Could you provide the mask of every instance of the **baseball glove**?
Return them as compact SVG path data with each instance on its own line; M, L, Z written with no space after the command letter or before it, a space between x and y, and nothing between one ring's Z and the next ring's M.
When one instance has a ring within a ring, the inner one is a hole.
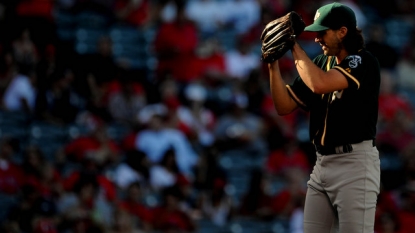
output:
M294 11L287 14L268 23L262 33L260 38L262 42L262 46L261 51L262 52L261 59L263 62L270 63L275 61L282 57L286 52L292 48L295 42L295 37L298 37L303 31L305 27L305 24L300 15Z

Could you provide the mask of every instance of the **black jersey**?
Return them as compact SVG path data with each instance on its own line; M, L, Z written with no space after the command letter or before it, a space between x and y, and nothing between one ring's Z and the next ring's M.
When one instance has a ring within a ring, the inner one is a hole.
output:
M380 68L377 59L363 48L356 54L348 56L338 65L334 56L319 55L312 61L324 70L336 69L342 73L348 80L348 88L325 94L315 94L305 84L300 77L296 78L292 85L286 85L291 96L299 105L303 109L310 112L310 139L315 145L334 146L356 143L366 140L374 139L376 135L376 127L378 116L378 100L380 84Z

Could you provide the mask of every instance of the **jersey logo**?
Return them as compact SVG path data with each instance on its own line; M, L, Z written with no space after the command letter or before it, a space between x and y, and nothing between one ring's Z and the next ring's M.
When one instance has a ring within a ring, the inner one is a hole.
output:
M361 57L357 55L352 55L347 57L349 58L347 59L352 59L349 62L349 67L352 68L357 68L360 63L361 65Z
M345 90L342 90L338 91L334 91L332 96L331 103L335 100L337 99L341 99L342 98L343 92Z
M351 69L349 67L345 69L348 73L351 73Z

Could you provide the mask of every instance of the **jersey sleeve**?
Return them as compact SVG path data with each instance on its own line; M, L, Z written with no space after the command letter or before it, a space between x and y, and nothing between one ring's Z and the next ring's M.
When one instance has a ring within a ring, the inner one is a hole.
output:
M317 100L316 98L321 98L321 95L318 95L312 92L310 88L304 83L300 76L298 76L293 82L291 85L286 85L286 87L290 95L299 106L303 109L307 111L309 111ZM313 59L313 63L320 67L325 63L324 56L320 55Z
M312 106L313 101L316 96L308 87L302 80L299 76L298 76L291 85L286 85L288 92L295 102L303 109L307 111L309 111Z
M361 73L363 72L365 64L365 62L361 55L349 55L338 65L334 66L333 69L336 69L342 73L347 79L350 88L354 89L356 90L360 88L361 82L360 78L362 77Z

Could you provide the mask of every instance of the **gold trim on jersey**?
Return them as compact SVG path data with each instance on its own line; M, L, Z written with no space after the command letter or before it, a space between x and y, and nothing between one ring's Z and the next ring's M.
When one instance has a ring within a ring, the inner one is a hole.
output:
M286 87L291 94L291 95L295 100L295 101L305 107L307 107L297 96L294 92L289 85L286 85Z
M321 137L321 141L320 142L323 147L324 145L324 141L327 129L327 121L328 113L328 109L330 102L330 97L329 95L326 111L326 116L325 116L323 132ZM327 60L326 69L326 71L329 71L331 68L331 64L332 56L329 56ZM322 96L322 100L324 97L324 93ZM332 95L332 94L333 93L329 94Z
M330 65L331 67L331 62L332 56L330 56L327 58L326 71L329 71L331 69Z
M337 66L333 67L333 68L338 70L343 73L343 74L347 76L357 84L357 89L361 88L360 87L360 83L357 79L344 69L343 68L339 66Z
M328 111L328 107L330 103L330 99L331 99L329 95L328 100L326 112L326 114L324 122L324 126L323 133L321 138L321 142L320 142L323 147L324 145L324 141L327 129L327 123ZM333 95L333 93L329 94L332 95Z

